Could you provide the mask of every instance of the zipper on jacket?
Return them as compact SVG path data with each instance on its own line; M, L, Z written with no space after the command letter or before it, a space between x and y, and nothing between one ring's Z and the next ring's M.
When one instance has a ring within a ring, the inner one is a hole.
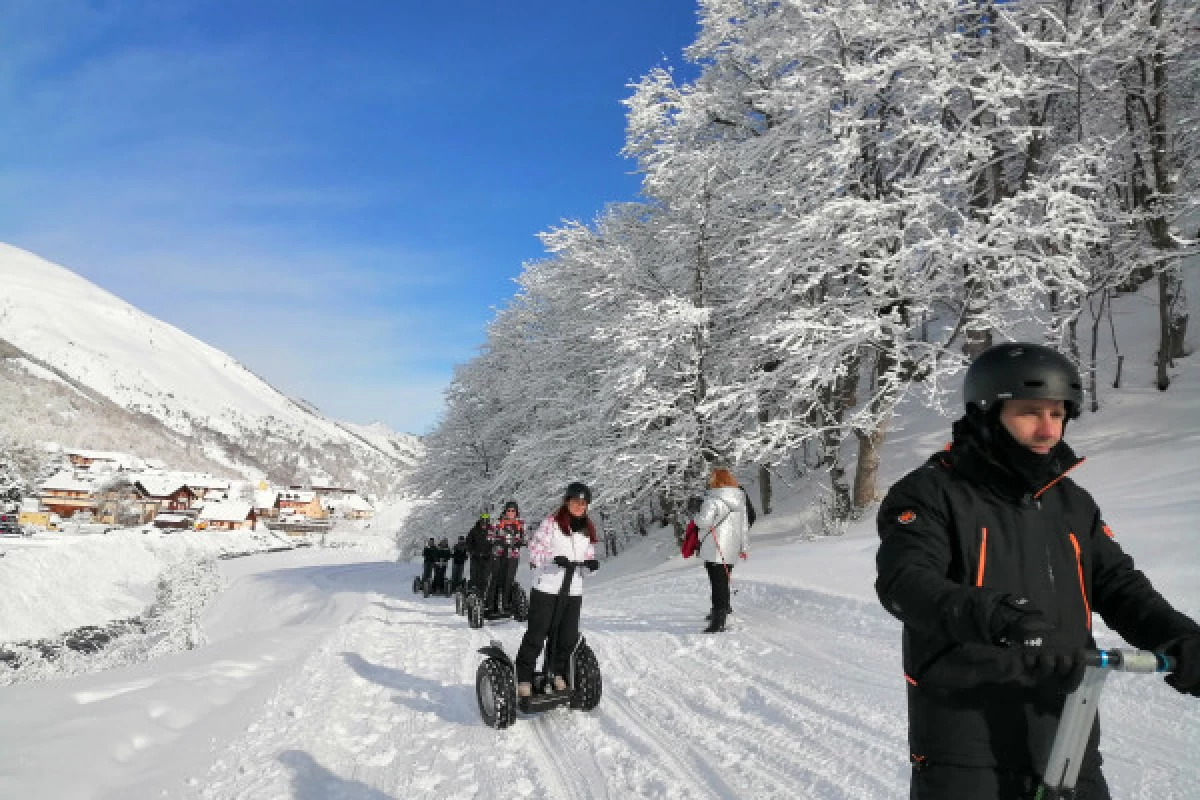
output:
M1069 536L1074 550L1078 573L1081 596L1083 601L1086 615L1085 622L1087 629L1091 631L1091 612L1086 593L1086 586L1082 564L1081 553L1081 548L1075 535L1072 531Z
M984 579L987 553L987 528L983 527L981 530L980 552L975 587L982 587Z

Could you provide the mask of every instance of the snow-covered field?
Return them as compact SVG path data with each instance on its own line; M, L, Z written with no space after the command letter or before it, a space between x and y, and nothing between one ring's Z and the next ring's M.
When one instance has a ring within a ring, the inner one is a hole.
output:
M602 567L585 600L583 625L604 670L604 698L592 714L558 710L497 732L481 724L473 690L478 648L496 637L513 653L523 631L511 622L471 631L445 598L424 599L410 592L417 567L354 549L307 549L220 562L226 586L202 619L207 646L118 670L0 688L0 797L95 798L354 798L631 797L692 798L900 798L907 793L904 691L899 658L899 626L874 601L873 521L861 520L842 538L809 540L809 510L795 497L755 526L753 556L735 572L733 631L716 637L700 634L708 586L697 563L680 561L666 531L657 531ZM1089 459L1076 478L1095 493L1124 546L1178 608L1200 617L1200 492L1200 371L1189 361L1170 393L1132 388L1108 399L1112 411L1073 423L1068 438ZM1103 697L1104 751L1115 798L1200 798L1200 702L1177 694L1155 677L1117 675ZM946 423L931 418L895 437L885 464L885 481L892 480L945 439Z

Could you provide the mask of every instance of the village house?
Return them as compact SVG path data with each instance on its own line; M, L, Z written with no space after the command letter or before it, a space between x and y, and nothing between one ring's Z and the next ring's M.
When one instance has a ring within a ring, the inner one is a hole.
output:
M256 515L251 502L224 500L205 503L201 509L196 519L196 529L225 530L254 529L256 520Z
M160 508L160 501L147 497L138 487L136 483L125 478L119 478L110 481L94 493L96 504L96 515L101 523L125 526L134 526L144 524L154 519Z
M351 492L349 495L325 500L326 506L331 515L339 516L349 520L365 520L372 519L375 514L375 509L369 502L356 493Z
M99 451L80 449L68 449L64 451L73 468L82 470L97 471L117 471L143 468L145 463L135 456L120 452Z
M143 475L134 482L134 486L141 492L144 498L157 502L159 512L177 512L190 510L197 498L195 492L186 486L180 478L169 475Z
M328 515L315 491L292 487L278 492L275 507L278 517L301 516L311 519L326 519Z
M76 478L72 471L64 470L47 480L40 489L39 498L43 510L57 514L65 520L81 512L94 513L98 503L92 495L93 487L89 482Z
M181 476L185 485L192 490L198 499L228 499L231 486L231 481L204 474L189 473Z

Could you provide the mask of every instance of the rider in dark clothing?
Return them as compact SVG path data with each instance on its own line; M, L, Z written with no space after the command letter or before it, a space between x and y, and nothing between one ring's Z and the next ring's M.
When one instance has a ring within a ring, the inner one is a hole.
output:
M451 586L452 590L456 590L462 582L465 564L469 556L466 537L461 535L453 548Z
M429 586L432 578L435 563L437 555L437 546L434 538L430 537L426 545L423 550L423 562L422 585Z
M1168 652L1179 660L1178 671L1167 680L1181 692L1200 693L1200 626L1172 608L1124 553L1090 495L1065 475L1082 461L1061 439L1064 422L1078 415L1082 398L1079 376L1072 363L1054 351L1037 345L1004 344L987 350L967 371L965 393L968 413L953 426L953 444L892 486L878 513L877 593L883 606L903 622L903 662L908 698L913 798L1001 800L1035 789L1045 767L1066 696L1083 674L1078 651L1096 646L1091 632L1093 611L1135 647ZM1100 768L1099 727L1094 728L1078 781L1079 800L1110 797Z
M434 568L433 586L432 591L438 591L443 592L447 590L446 581L446 571L453 554L452 550L447 539L443 538L435 549L434 554L435 561Z
M477 592L483 593L486 584L488 569L488 560L490 556L491 548L489 537L490 528L489 515L485 512L476 522L467 535L466 540L470 563L470 582Z

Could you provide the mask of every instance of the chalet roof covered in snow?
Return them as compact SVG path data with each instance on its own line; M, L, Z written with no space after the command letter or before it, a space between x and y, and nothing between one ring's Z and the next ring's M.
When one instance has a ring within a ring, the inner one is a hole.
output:
M141 486L149 497L169 497L179 490L187 488L185 481L177 475L168 474L164 475L146 474L138 477L136 483Z
M252 504L244 501L227 501L206 502L198 514L198 520L218 522L241 522L247 520L253 512Z
M91 492L94 486L89 482L76 478L72 470L64 470L49 478L42 486L42 491L74 491Z

